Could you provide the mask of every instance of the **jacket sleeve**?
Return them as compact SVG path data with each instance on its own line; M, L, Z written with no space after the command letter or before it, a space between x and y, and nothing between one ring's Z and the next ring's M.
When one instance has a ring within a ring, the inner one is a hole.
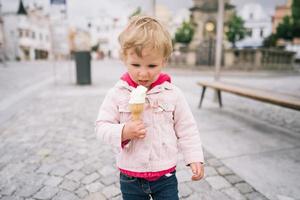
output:
M204 158L203 154L202 145L199 132L195 120L188 104L182 92L178 89L178 97L174 112L175 131L178 138L178 144L183 154L185 162L186 165L190 164L194 162L204 162Z
M116 97L116 95L114 95L115 91L116 90L110 90L104 99L99 111L97 119L95 125L95 131L98 139L104 142L112 145L115 147L121 147L121 137L122 131L124 124L120 124L120 120L119 119L120 115L118 109Z

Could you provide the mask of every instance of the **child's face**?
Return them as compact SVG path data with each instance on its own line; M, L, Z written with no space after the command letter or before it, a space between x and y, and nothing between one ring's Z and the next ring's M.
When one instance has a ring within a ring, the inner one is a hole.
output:
M142 57L140 57L135 53L133 49L128 49L127 54L124 59L124 62L127 67L130 77L139 85L145 86L145 87L149 88L152 83L156 81L162 69L165 65L166 61L160 53L158 53L150 49L143 49L142 52Z

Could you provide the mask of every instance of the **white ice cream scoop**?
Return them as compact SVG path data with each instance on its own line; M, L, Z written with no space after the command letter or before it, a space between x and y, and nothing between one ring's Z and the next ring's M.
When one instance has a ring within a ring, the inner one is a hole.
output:
M145 103L145 100L147 88L143 86L139 85L136 89L132 90L132 91L130 95L129 105L130 104L141 104Z

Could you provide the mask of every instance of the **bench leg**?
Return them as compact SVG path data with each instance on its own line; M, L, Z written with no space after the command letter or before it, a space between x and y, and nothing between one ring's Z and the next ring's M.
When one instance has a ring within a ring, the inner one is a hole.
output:
M203 86L202 91L201 97L200 100L198 107L199 108L201 108L204 97L206 89L206 86Z
M217 90L217 94L219 103L219 107L222 108L223 104L222 106L222 103L221 90Z

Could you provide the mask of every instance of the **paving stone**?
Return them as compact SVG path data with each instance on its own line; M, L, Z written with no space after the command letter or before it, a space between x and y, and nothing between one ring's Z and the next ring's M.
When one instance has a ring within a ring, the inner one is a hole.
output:
M205 172L204 170L205 177L214 176L218 175L217 170L216 172L215 168L208 166L206 167L205 168Z
M85 177L81 180L81 183L85 184L89 184L93 182L99 178L101 176L97 173L92 173L94 174L91 174Z
M183 199L185 200L200 200L200 197L196 194L192 194L192 195L186 198Z
M233 171L227 167L225 166L220 166L222 167L218 167L217 170L219 174L223 176L228 175L234 174L233 173Z
M84 200L107 200L107 198L100 192L95 192L97 193L92 193L85 197Z
M117 170L111 166L106 166L102 168L102 169L98 171L101 175L105 177L116 173Z
M214 200L220 200L218 199L223 200L230 200L232 199L225 194L219 191L211 191L210 193L210 197Z
M76 182L69 180L64 180L59 186L59 188L61 188L72 192L76 190L78 187L79 189L80 184L77 182Z
M45 199L50 199L54 197L59 191L59 189L55 187L52 187L46 186L42 188L39 192L35 194L33 198L44 200Z
M292 197L291 197L284 195L277 195L275 196L279 199L277 200L296 200Z
M179 184L178 188L179 190L179 197L184 198L185 198L192 194L192 191L187 185L183 184Z
M245 197L249 200L269 200L261 194L257 192L252 192L250 193L245 194Z
M123 200L121 195L119 195L113 198L111 199L114 200Z
M88 192L85 187L80 187L82 188L77 189L75 192L78 197L80 197L80 199L84 199L88 194Z
M230 188L226 188L221 191L223 192L233 199L234 200L246 200L246 199L240 192L237 188L232 187Z
M213 176L209 177L205 178L205 179L213 188L217 190L225 188L231 187L231 185L227 180L220 176Z
M46 174L50 173L50 171L56 166L52 164L43 164L43 165L39 167L36 171L38 173Z
M206 161L207 160L211 158L214 158L214 156L209 152L205 149L203 147L203 151L204 155Z
M253 192L253 188L247 183L238 183L234 186L243 194L244 194L248 193Z
M84 162L82 161L78 161L80 162L74 162L76 163L71 166L68 166L70 169L77 170L81 169L84 165Z
M51 175L60 176L62 177L69 173L69 172L72 170L64 166L58 166L54 168L50 173Z
M31 174L21 174L17 176L18 181L26 184L33 185L38 185L38 186L43 184L46 180L48 176L43 174L29 173Z
M3 194L5 197L5 195L9 196L11 195L16 191L17 187L14 185L7 185L2 187L1 187L0 191L2 196Z
M16 196L5 196L1 197L1 200L24 200L20 197Z
M16 196L27 197L33 196L35 194L44 186L40 185L38 186L34 185L31 185L25 184L27 185L24 185L20 188L18 188L15 194Z
M225 179L226 179L232 184L234 184L239 183L244 181L238 176L236 175L227 175L223 177L225 177Z
M104 185L99 182L94 182L96 183L92 183L88 185L86 185L86 189L90 192L88 193L92 193L102 191L100 190L104 188Z
M219 191L211 190L207 191L201 192L199 193L195 193L199 196L199 200L231 200L227 195Z
M199 181L191 181L186 183L186 185L187 185L194 191L198 192L202 192L211 190L211 187L206 180L203 179Z
M116 176L109 176L101 178L101 182L105 185L107 186L119 181L119 178Z
M80 200L80 198L79 198L74 194L72 192L66 191L62 190L64 191L59 191L56 195L52 200Z
M120 189L113 185L106 187L102 190L102 192L106 198L111 199L111 198L116 196L120 194L120 192L121 194Z
M94 167L90 165L85 165L79 170L82 172L87 175L91 174L97 171L97 168Z
M51 186L51 187L55 187L59 185L63 180L63 179L62 177L50 176L44 183L44 185Z
M85 174L79 171L75 170L73 171L67 175L66 174L66 178L67 178L74 181L79 182L85 175Z
M23 167L22 172L25 173L32 173L36 171L40 166L39 164L27 164L25 165L27 166Z
M218 167L223 166L223 163L219 160L215 158L211 158L207 160L207 164L210 166L214 167Z
M191 181L191 175L192 177L191 173L190 173L186 170L180 170L182 171L178 171L176 172L176 176L177 178L179 183L188 182L186 181Z

